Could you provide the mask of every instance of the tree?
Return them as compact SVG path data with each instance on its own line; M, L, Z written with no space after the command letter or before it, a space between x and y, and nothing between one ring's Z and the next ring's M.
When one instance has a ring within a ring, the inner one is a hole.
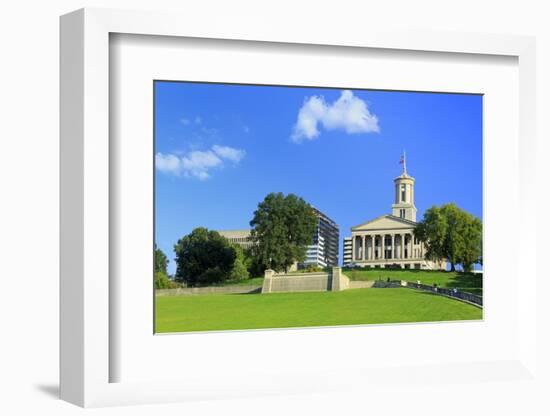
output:
M233 280L240 280L249 278L249 273L246 266L247 260L246 261L244 250L240 246L235 244L233 247L235 251L236 256L230 273L229 278Z
M481 263L482 253L482 221L451 203L439 207L433 206L425 212L423 220L419 222L415 228L415 236L426 245L426 258L432 260L446 260L450 263L452 272L457 264L462 264L464 271L470 271L474 263Z
M161 272L167 275L167 266L169 261L167 257L164 252L155 245L154 262L154 271L157 272Z
M174 247L177 267L175 277L175 281L185 282L188 286L206 285L220 282L228 278L233 266L236 256L236 252L225 237L222 236L217 232L201 227L195 229L189 234L180 239Z
M414 231L415 236L425 244L426 252L425 257L430 260L440 261L445 258L446 254L445 249L445 239L447 231L447 223L446 219L443 215L440 208L433 206L424 213L423 220L418 223L417 224Z
M464 271L469 272L472 270L474 264L477 263L482 264L482 221L472 216L474 218L469 218L464 227L464 245L459 255L458 261L462 264Z
M177 287L177 283L173 281L164 273L160 271L159 272L155 272L155 288L158 289L166 289L173 288Z
M295 261L299 262L305 260L307 246L312 244L313 235L318 224L318 220L312 208L301 198L293 194L289 194L285 196L281 193L269 193L259 205L250 224L252 228L252 238L255 243L254 252L258 262L263 268L270 268L277 271L287 270Z

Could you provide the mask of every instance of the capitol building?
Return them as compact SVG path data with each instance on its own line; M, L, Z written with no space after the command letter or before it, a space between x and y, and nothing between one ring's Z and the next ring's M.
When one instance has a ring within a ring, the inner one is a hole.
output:
M351 228L351 237L344 238L343 261L343 266L376 267L394 267L410 269L445 270L446 261L437 262L424 259L425 248L423 243L415 238L414 233L417 211L414 203L415 185L415 179L407 173L405 156L403 156L400 163L404 166L402 174L394 179L395 192L392 213L380 216Z

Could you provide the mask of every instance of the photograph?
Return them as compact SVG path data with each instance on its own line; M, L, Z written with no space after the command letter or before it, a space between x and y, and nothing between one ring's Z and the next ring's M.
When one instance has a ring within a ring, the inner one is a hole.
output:
M260 85L154 80L154 92L154 286L154 333L272 329L483 320L483 94L474 94L279 85Z

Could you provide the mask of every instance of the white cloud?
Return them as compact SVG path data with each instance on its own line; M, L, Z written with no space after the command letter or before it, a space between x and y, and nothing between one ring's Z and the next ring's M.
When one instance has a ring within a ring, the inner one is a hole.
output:
M197 124L201 124L202 122L202 118L199 116L195 116L193 119L184 117L185 118L180 118L180 122L184 125Z
M206 151L191 151L188 155L181 158L182 167L183 171L186 176L192 176L202 180L209 178L209 170L223 164L223 162L211 149Z
M344 90L336 101L331 104L327 104L323 96L313 96L306 99L298 114L298 119L293 129L292 140L299 143L305 140L312 140L319 136L320 132L317 125L321 124L327 130L334 130L338 129L346 131L347 134L369 133L379 132L378 118L373 114L369 110L366 102L355 96L352 91Z
M174 154L167 154L157 153L155 157L156 168L161 172L178 176L182 173L187 177L193 177L201 180L205 180L211 177L210 170L218 168L222 168L227 161L236 164L240 162L246 153L244 150L234 148L227 146L213 145L211 149L201 151L197 150L184 154L180 157Z
M179 175L181 168L181 163L180 159L176 156L172 154L163 154L159 152L155 156L155 165L158 170L164 173L168 173L176 175Z
M213 145L212 150L220 157L229 160L235 163L238 163L244 157L246 152L241 149L237 149L226 146Z

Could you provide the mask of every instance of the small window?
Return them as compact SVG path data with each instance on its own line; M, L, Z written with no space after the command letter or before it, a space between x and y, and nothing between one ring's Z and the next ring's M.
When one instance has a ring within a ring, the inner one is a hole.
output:
M403 184L401 186L401 202L405 202L406 200L406 186L407 185Z

